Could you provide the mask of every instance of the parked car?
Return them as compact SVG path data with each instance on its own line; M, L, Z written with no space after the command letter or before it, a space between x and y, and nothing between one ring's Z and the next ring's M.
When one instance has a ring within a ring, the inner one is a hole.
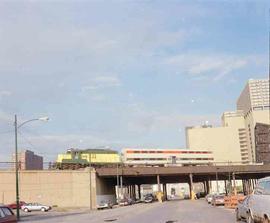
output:
M10 208L6 206L2 205L0 205L0 223L15 223L17 222L17 218L16 217Z
M144 202L147 203L152 203L154 200L154 196L151 194L146 194L145 199L144 197Z
M215 195L212 197L211 204L214 206L220 205L224 205L225 201L224 200L224 195L218 194L216 195Z
M206 197L206 193L204 192L197 192L196 195L197 199L203 198Z
M249 196L247 196L244 200L239 202L237 206L235 211L236 213L236 219L237 221L246 220L247 218L247 216L249 208L248 206Z
M132 205L136 203L135 200L134 200L131 198L123 198L125 199L121 199L119 202L119 205L122 206Z
M248 205L249 208L247 217L247 221L248 223L259 222L266 223L270 223L270 177L269 177L259 180L257 185L253 193L249 196Z
M28 203L30 204L26 204L21 207L22 210L26 212L37 211L41 211L45 212L50 210L51 208L50 206L44 205L37 203Z
M113 206L113 204L111 202L107 201L102 201L97 205L97 209L105 209L110 208L110 210Z
M7 205L7 206L12 209L16 209L17 207L17 206L16 202L12 203ZM19 204L19 209L21 209L21 206L25 205L27 203L23 201L20 201Z
M207 194L205 198L209 205L210 203L211 205L212 200L214 195L217 195L213 193L211 194Z

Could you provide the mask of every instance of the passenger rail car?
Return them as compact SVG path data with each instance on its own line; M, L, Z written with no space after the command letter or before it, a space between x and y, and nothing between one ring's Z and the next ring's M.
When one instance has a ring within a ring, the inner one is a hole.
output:
M211 165L214 161L212 152L205 150L200 150L178 149L141 149L127 148L122 150L122 160L124 164L129 166L136 165L160 166L165 166L176 165L180 166L191 165Z

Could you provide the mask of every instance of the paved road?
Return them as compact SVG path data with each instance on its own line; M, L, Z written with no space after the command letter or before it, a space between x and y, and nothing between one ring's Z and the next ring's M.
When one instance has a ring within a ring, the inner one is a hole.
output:
M192 201L184 200L182 201L171 201L160 204L161 203L143 204L138 204L131 206L121 207L108 210L94 211L90 213L86 213L85 211L76 212L62 212L34 213L30 213L23 216L22 220L26 222L37 223L75 223L73 222L82 223L100 223L104 222L125 223L201 223L235 223L234 211L226 209L223 207L212 207L202 200Z

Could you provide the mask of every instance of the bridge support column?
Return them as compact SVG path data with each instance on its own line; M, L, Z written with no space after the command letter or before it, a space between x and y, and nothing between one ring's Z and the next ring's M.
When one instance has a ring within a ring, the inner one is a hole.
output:
M163 192L165 200L167 200L167 189L166 184L167 183L163 184Z
M120 176L120 197L122 200L123 196L123 176Z
M206 190L206 194L209 194L210 192L209 180L207 180L206 182L205 180Z
M133 185L131 185L130 184L129 189L130 198L133 198Z
M234 195L237 195L236 180L235 177L235 173L232 174L233 180L233 186L234 190L232 191L234 191Z
M250 193L252 193L253 189L253 184L252 179L249 179L250 185Z
M251 194L253 190L254 189L253 186L253 179L250 179L251 187Z
M255 179L252 179L253 189L254 190L256 186L256 184Z
M249 179L250 188L250 192L251 194L253 190L252 179Z
M190 199L193 200L195 199L195 194L193 190L194 189L193 186L193 174L191 173L189 174L190 182L189 181L190 189Z
M227 181L225 180L224 181L225 192L227 196L228 194Z
M206 181L201 182L203 183L203 190L205 194L207 193L206 188Z
M129 197L132 198L133 198L133 185L129 185L128 188Z
M250 193L249 189L248 180L246 178L245 182L245 186L246 194L248 195Z
M157 180L158 188L158 192L161 192L160 177L159 174L158 176L157 174Z
M249 180L248 178L246 181L246 184L247 194L250 194L251 193Z
M247 195L246 190L245 180L242 180L242 188L244 195Z
M135 201L136 199L136 186L134 183L132 186L132 196Z
M139 184L137 185L138 189L138 195L140 201L141 199L141 185Z

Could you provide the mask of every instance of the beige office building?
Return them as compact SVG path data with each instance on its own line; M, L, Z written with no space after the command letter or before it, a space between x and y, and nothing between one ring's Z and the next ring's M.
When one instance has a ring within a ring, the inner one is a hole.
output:
M222 116L222 125L219 127L214 127L206 125L197 127L186 127L186 138L187 148L193 149L207 149L213 152L214 162L222 163L225 162L232 162L246 164L256 161L255 152L255 140L254 131L256 123L264 123L269 124L269 80L249 80L246 86L240 96L237 102L237 111L229 112L224 112Z
M242 111L238 111L234 112L225 112L222 117L222 126L218 127L214 127L207 125L195 127L186 127L187 148L194 149L207 149L213 152L214 162L221 164L224 164L230 162L240 164L243 162L247 161L248 157L246 152L241 153L241 149L243 145L243 140L240 140L243 130L245 130L245 126Z
M269 99L269 79L263 79L259 80L249 80L237 101L237 109L244 111L245 126L247 138L247 146L249 158L250 162L256 162L255 141L255 137L254 132L256 123L261 123L270 124L269 110L270 106Z

